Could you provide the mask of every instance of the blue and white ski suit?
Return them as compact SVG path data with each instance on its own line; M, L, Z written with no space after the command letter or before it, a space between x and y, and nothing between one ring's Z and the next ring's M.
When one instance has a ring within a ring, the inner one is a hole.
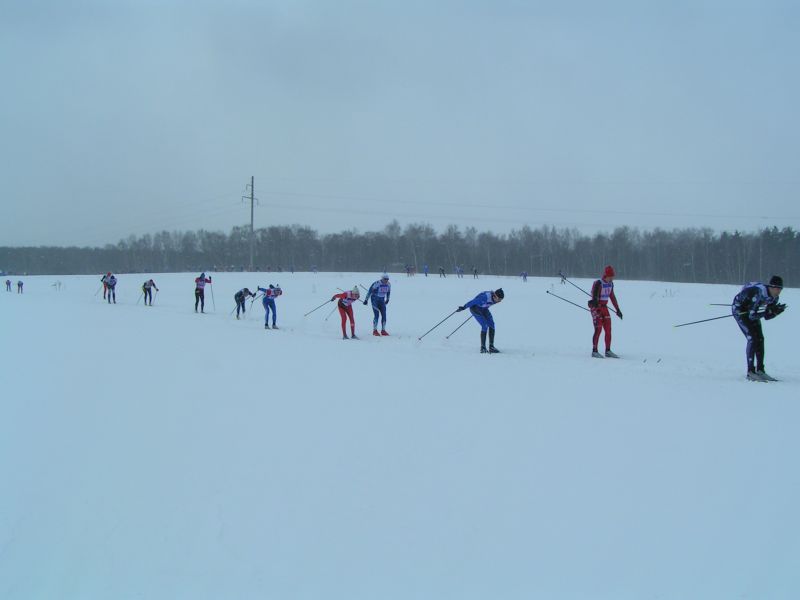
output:
M385 331L386 322L387 318L386 313L386 306L389 302L391 290L391 285L388 281L378 280L371 285L363 302L366 305L368 301L371 301L374 315L373 324L373 329L376 330L379 318L380 316L381 324L381 328Z
M269 324L270 309L272 312L272 322L273 328L276 324L276 320L277 314L275 300L278 296L282 294L282 290L278 287L278 288L273 287L265 288L258 287L257 290L264 293L262 304L265 310L265 324Z

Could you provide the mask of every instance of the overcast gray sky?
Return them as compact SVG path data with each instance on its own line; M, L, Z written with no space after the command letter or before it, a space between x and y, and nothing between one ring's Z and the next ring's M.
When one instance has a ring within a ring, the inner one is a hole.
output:
M0 0L0 175L0 245L47 244L103 244L133 234L179 229L223 229L249 222L249 210L239 199L252 174L256 179L256 226L300 223L324 231L380 229L395 216L401 223L428 222L439 230L450 223L504 232L527 224L577 227L584 231L609 230L619 225L753 230L768 225L800 227L797 112L800 105L800 3L792 1L511 1L414 1L294 0L290 1Z

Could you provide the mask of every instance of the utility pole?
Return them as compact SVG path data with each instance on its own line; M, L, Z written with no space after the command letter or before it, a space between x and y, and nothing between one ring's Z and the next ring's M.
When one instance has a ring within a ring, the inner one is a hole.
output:
M251 176L250 192L251 211L250 234L250 253L249 270L251 273L254 269L254 198L254 176Z
M254 202L257 200L254 196L254 176L251 176L251 183L249 184L250 194L249 196L242 196L243 201L249 199L251 206L251 216L250 225L249 244L250 248L249 267L251 273L254 269Z

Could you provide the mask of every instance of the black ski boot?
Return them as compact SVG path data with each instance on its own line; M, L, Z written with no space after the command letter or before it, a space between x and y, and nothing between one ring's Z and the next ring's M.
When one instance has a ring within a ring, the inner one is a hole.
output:
M481 331L480 336L481 344L481 348L480 352L483 354L488 352L486 348L486 331Z
M499 353L499 350L496 349L494 345L495 329L490 327L489 332L489 353Z

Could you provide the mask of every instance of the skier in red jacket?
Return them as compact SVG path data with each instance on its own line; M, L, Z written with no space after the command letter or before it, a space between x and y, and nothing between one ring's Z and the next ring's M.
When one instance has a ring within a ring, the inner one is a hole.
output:
M341 323L343 335L343 339L348 339L346 328L347 319L349 318L351 326L351 339L358 339L355 333L355 324L352 303L358 301L361 296L357 285L352 290L337 294L331 298L331 302L339 298L338 307L341 318Z
M611 349L611 318L608 305L610 299L618 316L621 320L623 316L614 293L614 287L613 280L615 276L615 270L609 265L604 268L603 276L592 284L591 299L588 303L593 320L594 330L592 345L592 357L603 359L603 355L598 352L598 343L601 331L605 330L605 358L620 358Z

